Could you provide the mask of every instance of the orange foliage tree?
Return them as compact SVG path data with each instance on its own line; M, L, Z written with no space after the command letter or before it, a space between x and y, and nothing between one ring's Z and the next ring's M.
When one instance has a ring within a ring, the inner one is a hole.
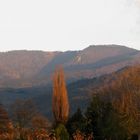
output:
M135 67L137 66L130 68L129 69L124 71L118 78L116 85L116 89L118 95L119 93L119 97L115 100L114 101L115 108L119 111L120 115L120 116L122 120L121 124L126 128L129 134L130 135L135 134L139 134L140 132L140 121L139 123L140 117L140 102L139 104L140 96L140 75L139 77L140 72L140 68L139 66Z
M54 116L56 124L57 123L61 123L65 124L68 118L69 112L69 105L67 93L66 85L65 81L64 72L62 67L58 67L55 72L53 78L53 91L52 106Z
M110 101L111 101L114 108L118 115L120 123L120 125L123 129L125 131L126 135L130 137L134 134L140 134L140 101L140 66L134 66L132 67L124 68L123 70L118 73L115 73L114 78L116 80L114 80L108 84L105 88L101 89L102 92L101 93L106 97L108 96Z

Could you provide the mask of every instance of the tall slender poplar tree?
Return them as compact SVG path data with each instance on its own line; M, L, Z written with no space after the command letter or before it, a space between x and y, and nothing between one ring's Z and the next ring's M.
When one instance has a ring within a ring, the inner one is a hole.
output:
M56 124L57 123L61 123L65 124L68 118L69 112L69 104L68 99L66 86L64 72L62 67L60 65L56 70L53 77L53 91L52 106L54 116Z

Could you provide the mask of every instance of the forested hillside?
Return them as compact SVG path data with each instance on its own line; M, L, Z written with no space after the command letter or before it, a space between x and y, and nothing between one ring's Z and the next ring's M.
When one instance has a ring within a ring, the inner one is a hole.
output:
M2 90L8 92L1 94L5 100L3 103L6 103L6 99L8 99L7 105L1 106L0 111L0 121L2 122L0 128L2 134L0 136L1 138L5 138L9 137L9 140L13 140L13 137L19 137L25 140L29 137L39 140L45 138L49 140L52 138L55 140L55 138L59 139L59 137L63 140L67 140L70 138L82 140L86 140L88 138L95 138L95 140L111 139L114 140L121 140L138 137L140 129L140 125L139 121L140 117L140 106L139 102L140 98L140 66L136 64L135 66L127 67L121 69L115 72L101 76L91 79L86 79L75 82L70 84L66 87L64 80L64 76L63 71L58 69L55 73L53 79L53 87L51 86L43 88L43 87L15 89ZM6 94L9 92L8 97ZM53 128L56 131L52 131ZM63 135L60 135L62 131ZM8 108L8 104L10 105Z
M52 74L56 66L61 64L64 68L66 74L66 78L68 82L76 81L76 80L84 78L90 78L105 74L110 73L126 66L135 64L139 63L140 55L139 51L124 46L114 45L99 45L95 46L93 45L83 50L77 51L55 52L32 51L14 51L2 53L0 53L0 87L13 88L29 87L49 84L51 82Z

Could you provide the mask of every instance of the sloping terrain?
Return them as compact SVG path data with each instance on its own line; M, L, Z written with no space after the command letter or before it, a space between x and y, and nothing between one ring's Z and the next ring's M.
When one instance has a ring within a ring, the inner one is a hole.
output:
M57 65L63 65L65 71L68 88L69 97L71 106L71 112L75 111L78 107L82 107L84 109L87 105L89 101L91 96L97 89L105 84L109 84L113 80L115 80L114 73L116 71L116 73L120 73L131 66L140 64L139 58L140 60L140 52L134 49L128 48L124 46L112 45L99 45L97 46L90 46L84 50L78 51L56 52L31 51L13 51L4 53L0 53L0 102L7 107L17 99L33 99L33 100L41 111L49 116L51 111L51 101L52 95L51 80L52 74L54 70Z
M134 49L128 48L124 46L114 45L99 45L95 46L93 45L83 50L79 51L56 52L31 51L13 51L4 53L0 53L0 87L3 88L19 88L26 87L39 86L46 85L51 82L52 74L54 70L57 65L63 65L64 69L65 69L66 77L68 82L73 81L74 81L85 78L90 78L98 76L112 72L129 65L138 64L139 62L140 56L140 52Z
M119 70L110 74L108 74L94 78L90 79L85 79L74 82L67 85L68 90L68 94L70 103L70 113L75 112L78 107L82 108L83 111L89 103L89 102L94 94L96 94L99 89L110 85L114 82L116 82L116 79L120 79L123 75L127 75L131 77L135 75L138 76L140 73L140 68L139 66L137 67L126 67ZM50 86L39 86L41 87L22 88L17 89L7 88L1 89L0 92L1 95L0 102L6 106L7 107L8 107L17 99L32 99L35 103L39 109L42 113L47 115L50 119L52 115L51 112L52 92L52 87Z

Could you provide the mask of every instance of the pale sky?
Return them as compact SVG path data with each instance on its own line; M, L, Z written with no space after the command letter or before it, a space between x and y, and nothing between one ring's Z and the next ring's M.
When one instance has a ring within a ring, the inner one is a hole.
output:
M62 50L62 51L69 50L77 50L82 49L90 45L103 44L120 44L135 48L140 50L140 0L0 0L0 51L17 50L25 49L30 50L43 50L47 51Z

